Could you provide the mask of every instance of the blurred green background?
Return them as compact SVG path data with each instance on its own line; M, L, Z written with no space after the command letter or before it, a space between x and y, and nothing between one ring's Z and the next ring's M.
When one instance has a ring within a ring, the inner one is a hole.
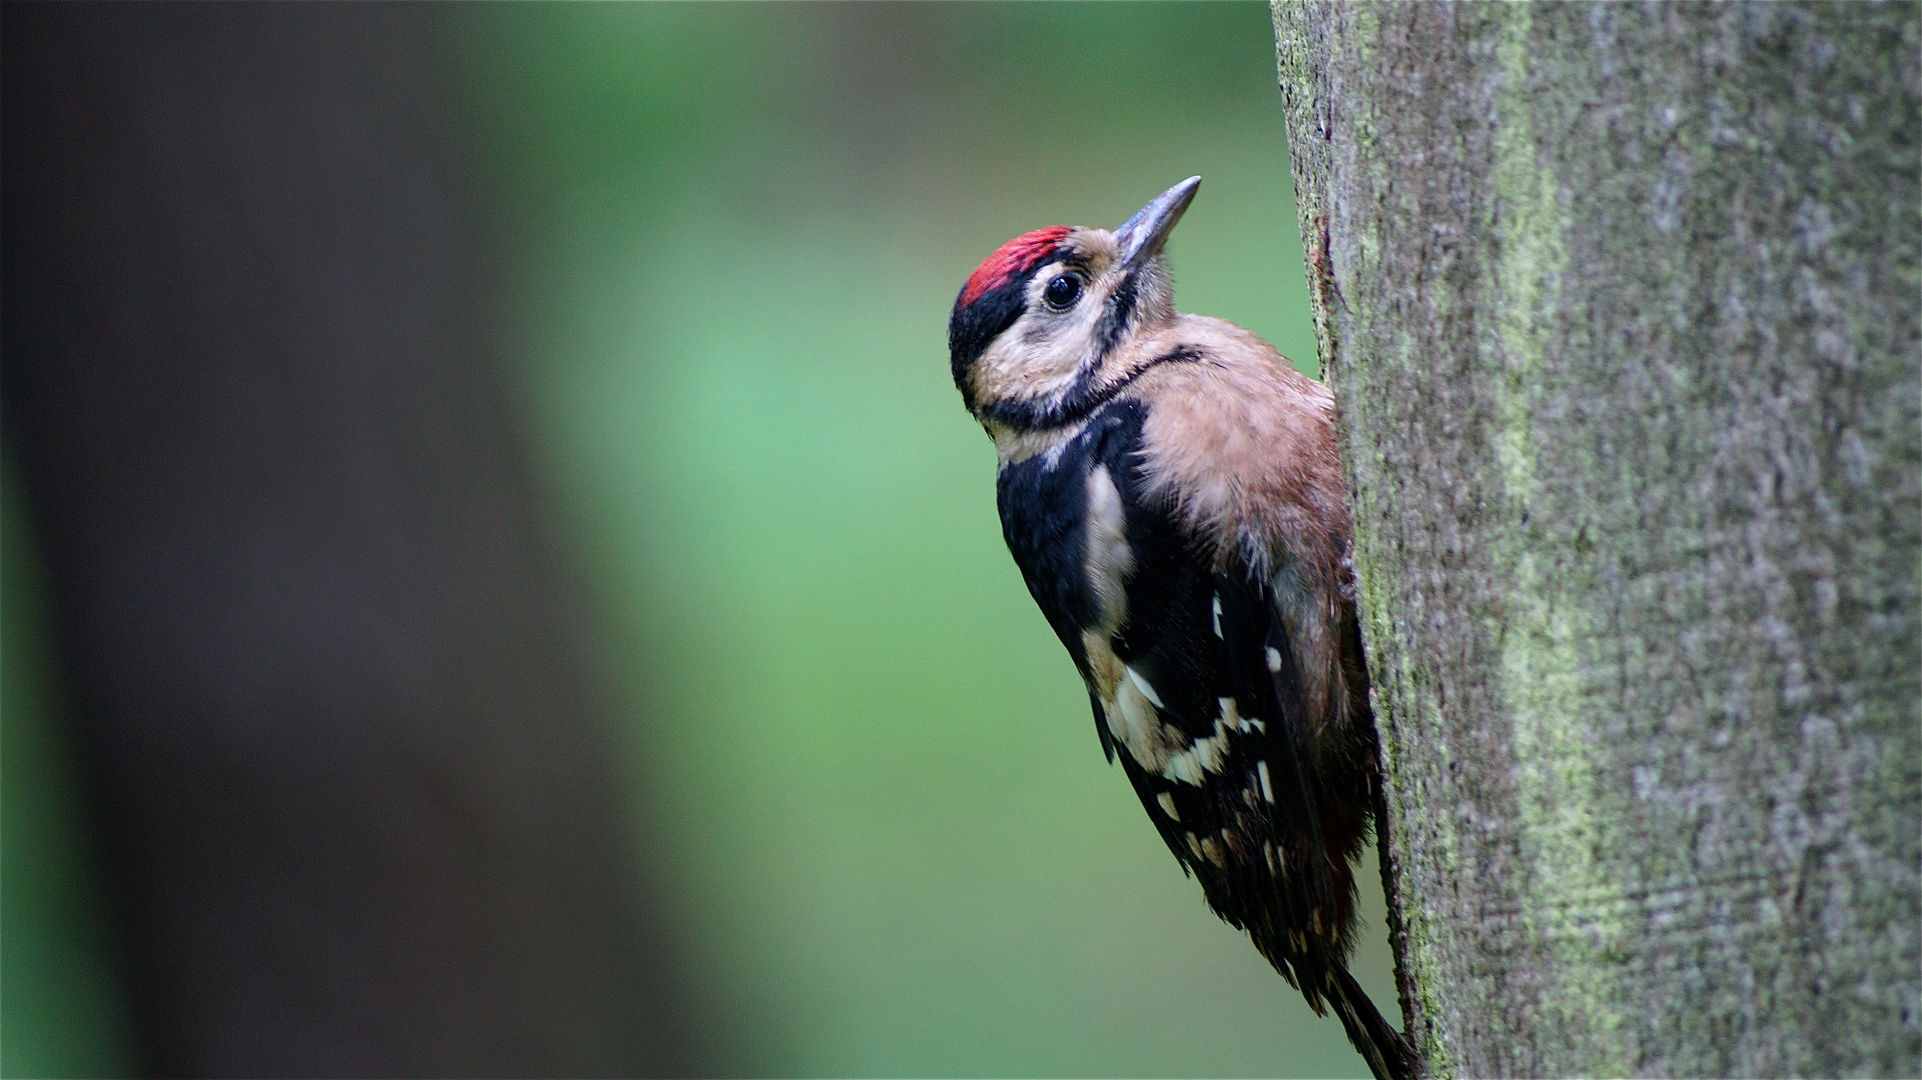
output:
M1155 835L1120 772L1104 763L1075 671L1023 588L998 534L991 444L963 412L949 379L944 327L956 291L972 267L1008 237L1049 224L1114 225L1173 182L1198 172L1205 186L1170 244L1179 307L1247 325L1312 373L1314 352L1265 5L1228 4L496 5L461 8L447 66L507 235L516 388L530 441L609 649L606 668L628 713L637 818L663 871L720 1070L741 1075L1366 1075L1334 1020L1316 1018L1241 936L1216 920ZM113 1072L119 1026L85 903L43 900L87 891L61 801L36 634L16 589L32 565L7 506L4 1070L7 1075ZM1395 1000L1373 872L1358 976L1380 1003ZM44 766L24 779L15 757L45 743Z

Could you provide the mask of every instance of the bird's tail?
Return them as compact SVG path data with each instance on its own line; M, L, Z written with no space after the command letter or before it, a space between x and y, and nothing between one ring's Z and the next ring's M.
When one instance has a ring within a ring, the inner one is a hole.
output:
M1368 1063L1377 1080L1411 1080L1414 1076L1414 1056L1406 1039L1386 1021L1360 986L1343 966L1335 964L1330 973L1328 998L1342 1023L1351 1041Z

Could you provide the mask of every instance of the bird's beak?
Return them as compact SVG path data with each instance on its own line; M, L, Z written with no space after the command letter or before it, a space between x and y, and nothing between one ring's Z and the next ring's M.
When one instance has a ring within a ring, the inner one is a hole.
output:
M1125 222L1116 232L1123 264L1131 270L1143 265L1160 253L1168 237L1192 200L1201 182L1199 175L1182 181L1155 198Z

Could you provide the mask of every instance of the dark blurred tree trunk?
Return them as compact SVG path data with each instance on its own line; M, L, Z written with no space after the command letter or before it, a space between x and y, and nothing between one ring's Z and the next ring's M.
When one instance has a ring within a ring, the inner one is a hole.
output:
M60 641L125 938L130 995L154 1070L162 1074L645 1074L684 1069L680 1012L638 872L603 726L501 398L479 242L431 85L434 14L399 6L8 5L4 12L4 314L6 422L39 523Z
M1913 5L1366 5L1278 2L1275 24L1322 360L1340 402L1373 675L1384 736L1405 1010L1438 1075L1916 1075L1922 1071L1918 875L1922 806L1917 571L1922 549L1922 406L1918 402L1918 8Z

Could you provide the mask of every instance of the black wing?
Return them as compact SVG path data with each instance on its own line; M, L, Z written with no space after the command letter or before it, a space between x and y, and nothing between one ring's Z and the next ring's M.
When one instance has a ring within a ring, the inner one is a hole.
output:
M1143 404L1122 400L1102 409L1074 439L1003 470L997 484L1004 534L1032 594L1087 682L1101 742L1111 761L1118 756L1150 817L1181 865L1199 879L1211 907L1228 922L1247 931L1257 946L1319 1013L1329 1003L1378 1079L1412 1076L1411 1052L1344 968L1344 956L1353 918L1352 857L1374 804L1372 726L1365 717L1310 717L1300 665L1268 580L1243 565L1215 566L1180 526L1178 516L1144 492L1139 469ZM1107 631L1089 571L1089 481L1104 468L1116 487L1131 570L1125 579L1126 617ZM1358 634L1351 615L1337 630L1343 653L1340 675L1356 710L1367 708Z
M1126 771L1171 849L1200 882L1212 907L1231 924L1247 929L1261 950L1317 1004L1332 926L1324 926L1347 868L1331 865L1311 771L1314 759L1298 661L1268 584L1238 564L1215 569L1170 512L1140 492L1139 468L1114 468L1129 515L1128 536L1137 566L1128 586L1128 619L1114 639L1115 654L1160 692L1159 717L1198 745L1211 741L1225 745L1175 770L1153 770L1130 758Z
M1213 909L1231 924L1248 930L1261 950L1319 1006L1328 943L1339 939L1341 927L1324 926L1339 888L1327 853L1311 777L1309 731L1296 658L1266 583L1239 567L1213 568L1167 509L1157 506L1142 489L1138 452L1145 405L1126 399L1105 408L1067 445L1003 470L998 487L1004 534L1035 599L1089 683L1098 731L1109 757L1119 756L1149 815L1180 864L1199 880ZM1150 697L1162 753L1116 734L1127 725L1109 721L1083 637L1100 620L1085 566L1088 474L1104 465L1120 492L1134 568L1126 582L1127 620L1105 641Z

